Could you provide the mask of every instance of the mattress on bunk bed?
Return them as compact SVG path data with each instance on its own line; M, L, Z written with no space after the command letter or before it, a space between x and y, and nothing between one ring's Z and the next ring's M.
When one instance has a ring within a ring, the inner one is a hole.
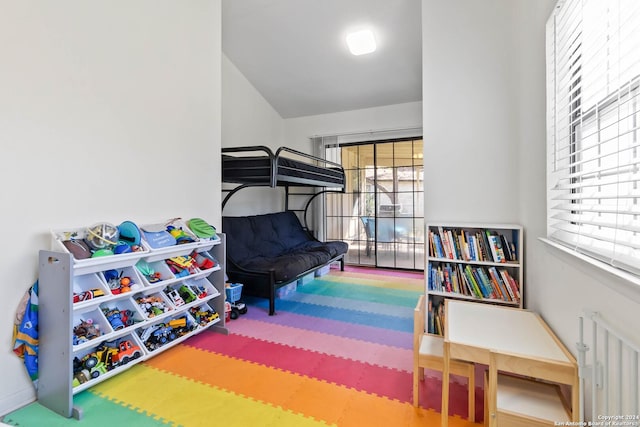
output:
M303 228L295 213L289 211L277 213L242 217L222 217L223 230L227 236L227 259L232 262L227 264L227 271L231 278L234 272L234 265L243 269L268 273L270 269L274 270L276 283L287 283L295 279L301 274L322 266L347 252L348 244L340 241L320 242L309 235Z
M272 160L267 156L238 156L222 155L223 167L223 182L242 183L270 183ZM324 184L329 184L344 185L344 175L342 171L336 168L327 168L318 166L289 158L279 157L276 160L277 165L276 176L279 181L287 181L288 178L308 180Z

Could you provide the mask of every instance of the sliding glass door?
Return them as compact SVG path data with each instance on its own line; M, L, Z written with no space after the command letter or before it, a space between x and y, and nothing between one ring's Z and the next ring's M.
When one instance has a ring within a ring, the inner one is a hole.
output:
M421 139L337 145L327 148L327 157L342 164L347 175L347 194L327 194L326 219L327 238L347 241L351 246L345 262L351 264L423 270L424 266L423 163L423 145Z

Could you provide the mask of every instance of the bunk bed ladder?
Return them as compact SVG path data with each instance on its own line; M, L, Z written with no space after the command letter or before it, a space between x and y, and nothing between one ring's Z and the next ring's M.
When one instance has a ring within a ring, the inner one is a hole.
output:
M584 422L585 403L590 403L591 409L590 421L603 422L605 426L607 421L618 422L631 422L627 425L636 425L640 424L639 369L639 363L640 345L632 341L624 334L611 325L597 312L585 311L586 318L590 321L591 341L588 345L584 340L584 317L579 317L579 341L577 345L580 382L580 421ZM591 363L587 364L587 351L591 351ZM623 417L606 419L606 416Z

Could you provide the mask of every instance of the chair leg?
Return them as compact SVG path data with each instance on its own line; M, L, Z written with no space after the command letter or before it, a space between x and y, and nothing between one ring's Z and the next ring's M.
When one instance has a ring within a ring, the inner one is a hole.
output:
M416 363L414 366L413 373L413 405L414 407L418 407L419 403L419 381L420 373L423 369L424 368L419 368Z
M468 369L468 420L475 423L475 365L471 364Z
M424 369L425 368L422 367L418 368L419 378L422 382L425 378L424 373Z
M487 393L488 387L488 374L486 371L483 376L484 378L484 389L483 387L484 395L484 425L485 427L489 427L489 418L488 397Z

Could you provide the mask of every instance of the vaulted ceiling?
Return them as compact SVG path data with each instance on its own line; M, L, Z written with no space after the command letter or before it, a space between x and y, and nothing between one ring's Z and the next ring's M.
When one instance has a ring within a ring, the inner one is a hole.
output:
M222 0L223 52L283 118L289 118L418 101L422 99L421 78L421 0ZM369 26L374 32L378 46L374 53L360 56L350 55L345 39L347 32Z

